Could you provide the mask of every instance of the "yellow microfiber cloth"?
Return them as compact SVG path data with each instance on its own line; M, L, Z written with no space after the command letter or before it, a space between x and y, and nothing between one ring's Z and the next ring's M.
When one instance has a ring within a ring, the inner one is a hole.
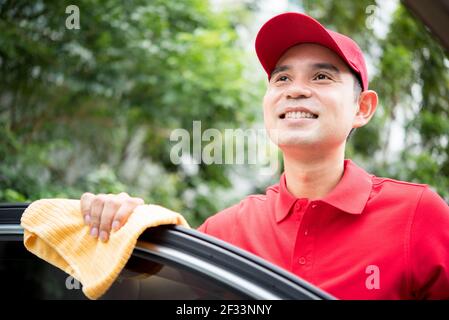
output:
M30 204L22 216L21 224L24 229L24 245L32 253L61 269L72 276L83 284L83 292L89 299L97 299L106 292L118 276L130 257L138 238L145 229L160 225L175 224L190 228L185 219L178 213L157 205L139 205L130 216L126 224L119 230L111 233L109 241L105 243L89 235L89 227L84 224L83 217L81 213L79 200L63 199L41 199Z

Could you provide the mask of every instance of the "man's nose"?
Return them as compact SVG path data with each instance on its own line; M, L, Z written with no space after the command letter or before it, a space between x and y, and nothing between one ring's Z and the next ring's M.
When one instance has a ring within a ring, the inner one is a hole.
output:
M292 82L285 92L285 95L287 99L294 99L307 98L311 97L312 93L310 89L304 83L297 81L296 82Z

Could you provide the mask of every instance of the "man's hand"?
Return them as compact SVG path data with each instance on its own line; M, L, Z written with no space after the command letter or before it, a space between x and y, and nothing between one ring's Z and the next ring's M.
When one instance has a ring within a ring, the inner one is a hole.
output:
M99 194L97 195L87 192L81 196L81 211L84 218L85 224L90 226L90 234L95 238L99 237L104 242L108 240L111 230L116 231L120 229L126 222L129 216L138 205L144 205L144 199L129 196L127 193L123 192L117 195L113 194Z

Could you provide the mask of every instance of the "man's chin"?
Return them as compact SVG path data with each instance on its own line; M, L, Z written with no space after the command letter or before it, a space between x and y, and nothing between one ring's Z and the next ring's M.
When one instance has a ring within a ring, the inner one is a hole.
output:
M301 138L303 139L293 138L287 138L289 139L280 138L276 144L282 150L296 149L300 148L304 149L315 148L318 146L318 142L314 139L307 139Z
M278 130L270 132L270 138L278 147L282 149L282 147L288 148L297 147L303 147L316 146L319 141L315 134L314 136L307 134L300 134L292 132L287 132L284 130Z

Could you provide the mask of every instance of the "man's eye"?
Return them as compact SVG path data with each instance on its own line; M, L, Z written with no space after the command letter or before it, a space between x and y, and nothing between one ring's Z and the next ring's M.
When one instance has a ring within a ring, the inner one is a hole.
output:
M278 78L277 81L287 81L288 79L288 77L286 76L282 76Z
M325 74L319 74L315 76L314 80L323 80L330 79L330 77Z

